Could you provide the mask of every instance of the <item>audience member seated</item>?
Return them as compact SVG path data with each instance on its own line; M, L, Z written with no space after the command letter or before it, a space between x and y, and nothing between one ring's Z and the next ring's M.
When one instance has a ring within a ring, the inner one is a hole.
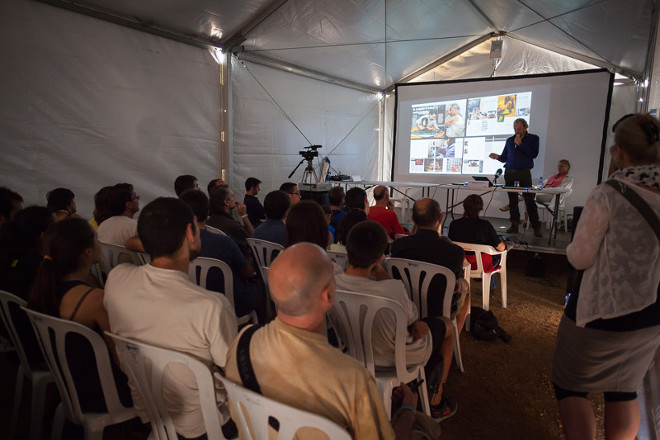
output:
M279 190L283 191L289 195L290 199L290 206L292 207L301 201L301 195L298 187L296 183L290 182L285 182L280 186Z
M459 333L463 327L464 321L470 306L469 284L464 278L463 267L465 263L465 254L463 249L440 234L442 219L442 214L438 202L428 197L417 201L413 206L412 219L418 230L415 234L395 240L392 244L391 257L422 261L445 267L451 270L456 276L456 285L452 301L451 318L456 318ZM438 295L429 294L428 307L430 316L442 316L442 299L446 286L432 283L429 287L429 292L437 292Z
M288 215L290 206L290 199L288 194L280 190L276 190L267 194L264 200L264 208L266 220L255 229L252 236L257 239L264 240L286 246L288 239L287 230L284 222Z
M388 235L391 239L395 239L395 234L403 234L405 233L404 229L399 222L397 215L393 210L393 204L389 197L388 189L384 186L379 185L374 188L373 194L375 201L375 205L370 207L368 214L369 219L380 223L385 229Z
M132 185L127 183L120 183L113 186L108 199L108 205L110 217L103 221L97 230L99 242L116 245L125 246L127 241L132 238L137 236L137 222L133 217L140 209L139 201L141 197L134 190Z
M32 206L19 211L11 222L5 224L0 227L0 289L4 290L26 299L34 281L44 253L43 246L43 237L48 229L55 221L50 209L44 207Z
M325 205L320 205L325 216L328 229L328 230L330 234L330 244L334 243L336 230L335 229L331 224L332 220L332 212L329 206Z
M57 188L47 193L47 207L50 209L54 216L56 221L59 221L65 218L72 217L79 217L75 201L75 195L69 188Z
M366 191L364 189L357 187L353 187L346 192L345 199L347 211L349 212L354 209L358 209L363 211L368 214L369 208Z
M109 200L110 194L112 190L112 186L107 186L102 188L95 194L94 199L94 207L93 216L89 222L91 224L95 231L97 231L99 226L102 222L110 217Z
M504 251L506 247L489 221L479 218L479 214L483 208L483 199L478 194L471 194L465 198L463 202L464 214L463 218L452 221L449 228L448 236L452 241L488 245L492 246L496 251ZM484 271L491 272L498 266L501 259L500 255L493 256L486 254L481 255ZM472 269L477 269L476 256L471 252L465 255L466 259L470 262ZM497 277L493 276L491 279L491 290L496 287Z
M180 175L175 179L174 186L175 192L178 198L185 190L192 189L199 190L198 182L196 177L192 175Z
M246 206L236 201L233 191L227 187L218 186L211 191L210 202L210 215L206 223L210 226L219 229L232 238L236 243L245 257L249 256L249 250L246 239L251 236L253 229L251 224L247 217L246 210ZM236 209L241 219L242 224L233 219L231 212Z
M544 184L544 188L551 188L566 187L567 184L572 183L573 179L572 177L568 175L570 168L570 162L566 159L561 159L558 163L558 173L550 177ZM554 200L554 194L537 194L535 201L542 204L548 204Z
M343 216L338 228L335 239L336 243L333 243L329 248L329 250L335 252L346 253L346 244L348 235L351 229L357 224L368 219L367 215L363 210L355 209Z
M328 197L332 214L332 220L330 224L337 231L339 225L341 220L346 213L346 212L343 208L345 201L345 194L344 190L342 186L337 185L331 188L328 193Z
M345 273L336 275L337 288L392 299L402 305L408 317L408 330L412 339L406 346L406 363L410 365L419 364L424 365L428 387L432 391L430 404L433 418L442 420L452 416L456 410L456 403L441 394L442 358L441 345L446 338L451 349L451 339L446 336L447 331L442 320L432 320L436 331L432 335L428 324L430 320L422 321L418 320L419 313L401 281L390 279L386 271L381 265L388 242L385 230L379 223L368 220L354 226L348 236L347 244L348 266ZM374 353L374 361L377 366L390 367L395 365L394 347L396 323L392 314L380 311L376 316L372 338Z
M330 234L328 230L326 218L319 204L312 200L304 200L291 208L287 217L286 226L288 237L287 247L300 242L310 242L316 244L324 249L326 249L331 241Z
M0 226L5 223L11 221L14 217L22 208L23 198L17 193L5 187L0 187Z
M101 257L100 247L95 233L87 221L79 218L68 218L56 223L48 230L46 241L46 252L40 265L33 289L29 297L29 307L38 311L85 325L103 336L108 344L113 361L112 368L119 395L123 404L130 407L132 404L126 376L120 370L112 342L103 332L110 330L107 313L103 305L104 291L89 283L92 265L100 261ZM71 372L77 390L83 412L102 412L107 411L98 377L95 357L91 347L87 341L71 334L67 354Z
M325 334L325 313L333 307L335 287L332 264L323 249L310 243L300 243L286 249L272 262L269 274L270 291L277 308L277 319L262 327L250 327L233 342L227 356L226 377L236 383L243 384L244 371L238 365L237 358L245 358L245 354L238 352L241 339L251 337L246 350L261 394L291 406L323 416L345 428L354 439L393 439L400 439L409 438L413 424L417 398L407 386L402 386L395 395L402 396L402 409L396 413L391 426L389 422L374 378L362 364L328 344ZM318 430L300 430L296 438L303 440L319 438Z
M210 198L211 191L217 186L227 186L223 179L217 178L215 178L210 181L207 186L207 192Z
M121 264L111 271L106 284L104 303L108 314L111 331L116 334L165 348L184 352L203 362L210 368L215 364L221 368L225 367L227 350L237 333L235 313L226 298L195 285L188 278L189 263L200 254L201 247L199 233L192 209L183 201L172 198L158 198L145 207L138 221L139 236L151 259L151 264L139 266ZM178 435L192 440L205 434L196 380L187 368L172 366L165 372L163 397ZM219 399L219 417L222 423L229 419L226 398ZM148 420L139 398L133 389L135 407L144 422ZM225 391L219 387L220 396Z
M261 181L253 177L249 177L245 182L245 187L246 191L244 199L244 203L246 206L246 210L249 220L254 228L258 227L265 218L264 206L261 203L256 196L259 194Z
M190 188L181 194L180 199L191 207L196 218L196 223L200 231L201 249L201 256L218 259L228 264L232 271L236 312L237 316L243 316L249 314L253 309L260 312L259 317L264 316L260 306L265 301L260 301L258 287L256 283L254 270L237 245L230 237L211 232L206 229L204 221L208 215L209 205L208 197L202 192ZM224 290L223 285L222 275L213 271L208 274L206 289L220 292Z

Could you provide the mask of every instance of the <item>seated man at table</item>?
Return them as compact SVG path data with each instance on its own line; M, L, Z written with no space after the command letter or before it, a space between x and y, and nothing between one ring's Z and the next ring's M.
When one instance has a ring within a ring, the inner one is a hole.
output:
M369 219L377 222L381 224L390 238L394 239L396 234L406 234L400 223L396 214L393 210L393 204L390 199L388 191L385 186L379 185L374 188L373 194L375 201L375 205L370 207L368 214Z
M418 319L419 313L416 305L410 298L401 280L392 280L381 265L388 242L386 233L381 224L368 220L357 224L349 231L347 242L348 266L344 272L335 276L338 289L368 294L391 299L399 303L407 313L409 341L406 345L406 364L411 365L419 364L424 365L427 383L430 393L431 416L440 421L455 415L457 403L443 394L444 374L443 362L450 363L453 350L453 340L442 318L426 318L422 321ZM375 318L372 340L374 352L374 361L377 366L390 367L394 365L395 322L392 315L379 312Z

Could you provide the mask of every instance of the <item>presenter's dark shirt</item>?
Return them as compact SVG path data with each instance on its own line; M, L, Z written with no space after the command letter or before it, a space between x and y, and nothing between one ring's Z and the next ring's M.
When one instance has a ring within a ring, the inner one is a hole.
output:
M511 170L532 169L534 165L533 159L537 158L539 151L539 137L536 135L527 133L523 139L520 146L516 146L514 142L515 136L509 137L506 141L504 149L498 160L501 162L505 163L505 168Z
M249 221L253 226L255 228L261 224L261 220L265 218L265 211L263 206L260 202L256 196L246 194L244 198L244 203L246 206L246 212L248 216Z
M451 270L457 278L462 277L463 263L465 257L464 250L446 237L440 236L435 230L419 229L416 234L397 239L392 243L391 256L395 258L402 258L430 263L442 266ZM429 316L442 316L443 300L446 284L443 276L441 280L433 280L429 286L428 305ZM435 291L438 294L430 294Z

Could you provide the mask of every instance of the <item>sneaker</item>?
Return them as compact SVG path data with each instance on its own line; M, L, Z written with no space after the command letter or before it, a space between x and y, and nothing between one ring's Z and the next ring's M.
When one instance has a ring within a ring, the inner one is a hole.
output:
M517 222L512 222L510 227L506 231L506 233L511 234L516 233L516 234L518 233L518 229L519 223Z
M457 405L456 401L448 397L443 394L441 401L438 405L431 405L431 417L438 422L440 422L451 417L456 413L457 409Z

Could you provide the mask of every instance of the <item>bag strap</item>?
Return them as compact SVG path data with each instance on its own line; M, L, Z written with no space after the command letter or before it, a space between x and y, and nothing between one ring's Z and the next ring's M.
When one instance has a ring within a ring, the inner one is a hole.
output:
M605 182L628 200L640 213L647 221L655 233L658 240L660 243L660 220L646 201L626 184L618 180L612 179Z
M249 351L249 345L254 332L261 328L264 325L253 325L245 330L239 339L237 346L237 364L238 370L243 386L259 394L262 394L251 363Z

